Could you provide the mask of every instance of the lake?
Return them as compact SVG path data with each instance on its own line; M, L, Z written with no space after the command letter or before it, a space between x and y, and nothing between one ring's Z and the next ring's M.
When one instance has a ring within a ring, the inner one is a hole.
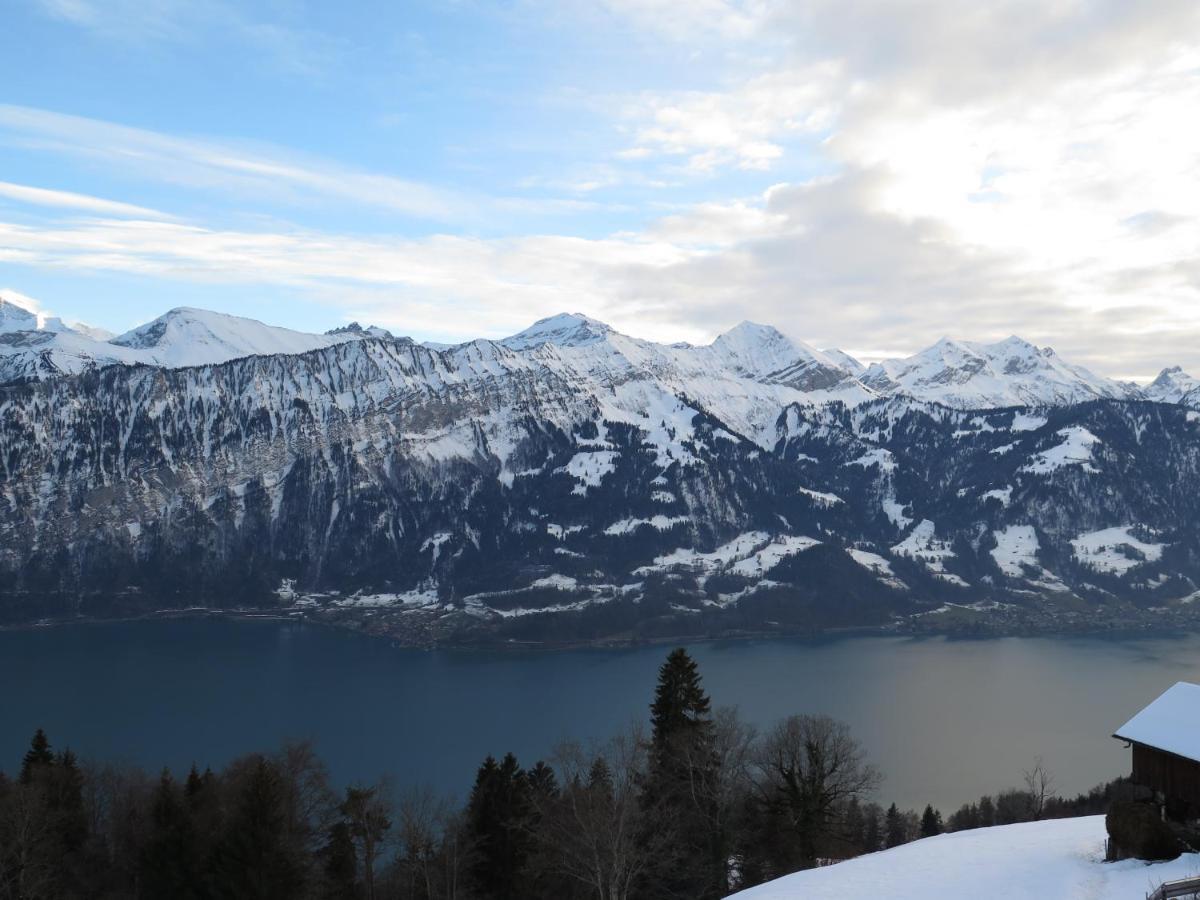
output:
M163 764L183 773L192 762L217 767L244 751L276 748L285 737L312 738L338 781L372 780L389 772L401 783L426 783L444 793L465 796L482 757L513 750L526 765L549 753L563 737L600 738L647 714L657 669L669 648L589 649L549 652L426 651L396 648L384 641L310 624L198 619L93 624L0 633L0 769L14 773L35 727L45 727L55 747L70 746L83 758L131 761L156 772ZM930 802L948 812L982 793L1020 784L1022 772L1041 754L1064 794L1128 772L1128 752L1109 735L1132 714L1177 680L1200 680L1200 637L1124 640L1021 638L974 640L887 637L721 642L690 645L715 705L738 705L745 718L761 726L793 712L823 712L845 720L887 777L876 798L916 809Z

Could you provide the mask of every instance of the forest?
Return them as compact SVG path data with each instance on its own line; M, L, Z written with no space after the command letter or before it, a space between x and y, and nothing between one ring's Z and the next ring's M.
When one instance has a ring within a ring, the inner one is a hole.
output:
M220 768L150 774L132 767L82 761L69 749L56 750L40 729L10 777L0 773L0 899L147 898L307 898L337 900L712 900L766 880L953 830L1103 812L1124 784L1118 780L1071 799L1057 797L1050 772L1037 760L1018 787L967 804L945 817L929 805L920 813L874 802L881 775L845 724L827 716L795 714L760 732L740 719L735 708L713 708L694 660L681 648L671 652L660 669L646 723L637 723L600 744L566 743L526 768L511 753L484 758L462 803L389 779L337 789L311 744L294 742L270 753L249 753Z

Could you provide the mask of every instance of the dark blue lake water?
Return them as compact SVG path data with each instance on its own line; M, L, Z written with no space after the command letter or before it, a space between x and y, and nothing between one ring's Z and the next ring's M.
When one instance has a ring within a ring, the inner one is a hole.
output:
M401 782L422 782L448 794L465 795L481 758L513 750L525 764L547 755L562 738L603 738L635 717L645 718L658 666L669 648L540 652L421 651L397 649L382 641L311 625L262 621L180 620L100 624L0 633L0 770L15 771L33 729L44 726L56 747L69 745L85 758L131 761L154 771L164 765L183 772L192 762L215 767L250 749L274 749L285 737L312 738L338 781L368 780L389 772ZM948 810L985 792L1016 785L1037 754L1043 756L1062 792L1074 792L1127 771L1128 753L1109 735L1133 713L1176 680L1200 680L1200 638L1140 640L1010 639L959 641L873 637L821 641L781 640L698 644L691 647L715 705L738 705L745 718L762 726L793 712L825 712L847 721L887 776L878 799L916 808L930 802Z

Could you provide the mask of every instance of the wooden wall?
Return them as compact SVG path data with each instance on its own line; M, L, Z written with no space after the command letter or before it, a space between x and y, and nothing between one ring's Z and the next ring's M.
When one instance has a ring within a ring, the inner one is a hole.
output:
M1138 744L1132 744L1133 760L1132 781L1161 793L1166 799L1166 809L1168 817L1179 820L1200 818L1200 763Z

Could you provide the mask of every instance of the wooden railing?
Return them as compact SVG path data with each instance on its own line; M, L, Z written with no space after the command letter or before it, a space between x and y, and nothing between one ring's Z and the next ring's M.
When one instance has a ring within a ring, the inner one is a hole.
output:
M1147 896L1147 900L1180 900L1180 898L1200 898L1200 876L1165 882Z

